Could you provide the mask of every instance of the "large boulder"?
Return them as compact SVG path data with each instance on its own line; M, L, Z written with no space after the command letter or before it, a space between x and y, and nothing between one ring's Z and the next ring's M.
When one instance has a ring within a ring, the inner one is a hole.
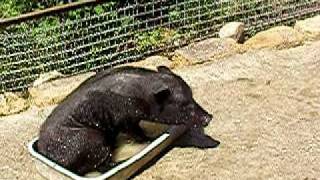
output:
M21 112L29 108L29 104L27 100L24 98L14 93L8 92L7 93L1 94L0 97L0 116L4 116Z
M245 42L245 46L250 49L261 49L265 48L272 49L281 49L294 47L302 44L304 40L304 36L299 32L290 27L284 26L278 26L280 27L275 27L265 31L260 32Z
M0 104L5 103L5 98L4 94L0 94Z
M78 75L75 76L67 77L42 83L43 84L37 84L37 85L30 88L29 89L30 98L32 103L37 106L40 107L57 104L62 100L75 89L83 82L90 77L96 73L87 73Z
M294 29L295 29L305 35L307 39L314 40L319 40L320 38L320 15L317 16L312 18L305 19L307 20L297 21L297 23L295 25Z
M183 65L191 65L203 63L224 57L235 54L239 52L241 52L241 46L238 44L232 39L227 39L212 38L199 42L193 43L187 46L182 48L175 51L172 59L173 61L173 67L175 67Z
M124 64L120 66L129 66L142 67L155 70L157 66L164 66L171 67L172 63L167 57L161 56L152 56L143 60L135 62Z
M40 75L38 79L33 82L33 86L36 87L34 86L38 86L46 82L54 80L58 78L64 77L63 76L63 74L55 70L56 71L53 71L46 73Z
M244 33L245 27L244 23L240 22L231 22L226 24L220 29L219 33L219 37L222 38L229 38L233 39L237 42L239 43L243 43L244 39Z

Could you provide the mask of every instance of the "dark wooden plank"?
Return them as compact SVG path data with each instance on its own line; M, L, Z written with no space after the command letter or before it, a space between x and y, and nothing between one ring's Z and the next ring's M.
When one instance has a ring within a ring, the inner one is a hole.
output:
M76 9L82 7L91 5L95 5L99 3L105 2L107 1L101 0L82 0L84 1L75 2L62 5L55 6L50 8L47 8L43 10L39 10L32 12L28 13L13 17L2 19L0 19L0 27L3 27L8 26L12 24L19 23L27 20L40 18L42 17L51 15L57 13L64 12L69 10Z

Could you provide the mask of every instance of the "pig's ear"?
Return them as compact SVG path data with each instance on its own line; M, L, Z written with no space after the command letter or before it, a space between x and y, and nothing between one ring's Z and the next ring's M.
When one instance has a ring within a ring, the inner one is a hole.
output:
M157 103L161 104L170 96L170 92L169 87L162 83L157 83L153 88L153 92L155 99Z
M168 67L164 66L158 66L157 68L158 72L162 73L171 74L172 74L172 72Z

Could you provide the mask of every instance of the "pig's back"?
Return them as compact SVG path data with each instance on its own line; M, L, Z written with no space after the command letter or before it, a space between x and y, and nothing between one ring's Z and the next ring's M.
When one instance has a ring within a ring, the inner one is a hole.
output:
M75 90L64 99L53 111L48 118L44 124L52 126L58 126L65 122L70 120L70 115L75 112L78 107L84 102L88 100L88 94L95 91L104 92L109 91L124 97L147 98L150 81L152 79L151 76L157 72L140 68L124 67L113 69L101 72L85 81Z
M149 88L150 82L152 78L157 72L149 70L143 68L129 67L121 67L101 72L89 79L80 85L78 89L73 92L70 96L75 95L77 99L89 92L96 91L103 92L110 91L117 94L124 96L130 96L134 95L135 96L141 94L141 92Z

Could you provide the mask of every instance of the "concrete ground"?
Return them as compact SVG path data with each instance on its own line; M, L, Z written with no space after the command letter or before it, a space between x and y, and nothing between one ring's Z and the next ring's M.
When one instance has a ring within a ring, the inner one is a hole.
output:
M320 41L303 46L287 50L275 51L269 50L253 51L240 55L236 55L219 61L175 70L193 87L195 99L210 112L214 114L215 119L206 129L208 134L221 142L220 146L215 149L202 150L191 148L180 149L176 148L168 153L154 165L135 178L136 180L165 179L251 179L320 179ZM40 125L53 107L42 109L32 108L28 111L20 114L0 118L0 179L45 179L38 172L34 163L27 151L26 145L32 138L36 136Z

